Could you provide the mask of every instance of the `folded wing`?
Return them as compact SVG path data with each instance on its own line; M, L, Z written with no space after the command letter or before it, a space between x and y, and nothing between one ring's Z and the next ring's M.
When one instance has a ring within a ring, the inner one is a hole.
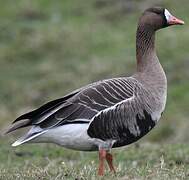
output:
M131 97L133 94L133 89L136 83L133 78L116 78L114 79L110 79L97 82L84 87L73 92L64 97L47 103L35 110L25 114L17 118L13 123L13 126L6 132L10 132L23 127L34 125L40 126L42 128L49 128L57 126L64 125L70 123L87 123L97 114L101 111L107 108L111 107L120 102ZM24 120L28 118L28 121Z

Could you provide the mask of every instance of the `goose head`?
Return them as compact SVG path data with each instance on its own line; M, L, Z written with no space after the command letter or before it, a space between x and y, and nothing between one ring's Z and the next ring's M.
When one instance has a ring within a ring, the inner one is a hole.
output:
M144 27L149 27L151 29L155 30L155 31L160 29L163 28L173 25L183 25L184 23L185 22L181 20L172 15L167 9L159 7L155 7L147 9L146 9L140 18L139 22L139 26L142 25L146 26Z

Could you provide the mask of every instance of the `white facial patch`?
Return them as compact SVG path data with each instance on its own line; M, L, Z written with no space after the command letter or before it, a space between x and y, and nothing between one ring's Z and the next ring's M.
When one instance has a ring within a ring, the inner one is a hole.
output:
M169 21L172 16L170 12L166 9L165 8L164 14L166 18L167 21Z

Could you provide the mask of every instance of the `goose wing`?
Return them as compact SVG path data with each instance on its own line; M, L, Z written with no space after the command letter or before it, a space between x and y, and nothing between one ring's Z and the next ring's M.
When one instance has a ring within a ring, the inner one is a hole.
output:
M150 129L152 129L155 125L156 119L152 116L153 112L152 102L156 102L150 97L152 97L149 93L140 87L135 87L135 90L133 96L116 104L113 106L108 108L101 111L96 115L94 117L90 124L87 132L90 137L100 139L104 141L109 140L115 140L114 147L118 147L120 146L129 144L136 141L141 137L148 133Z
M89 123L92 118L101 111L114 105L126 99L130 98L133 94L133 89L135 82L134 78L117 78L113 79L110 79L97 82L84 87L73 92L64 97L47 103L35 110L25 114L17 118L13 123L13 127L8 130L8 132L24 127L32 125L37 125L43 128L50 128L56 126L64 125L70 123ZM27 119L27 121L24 120Z

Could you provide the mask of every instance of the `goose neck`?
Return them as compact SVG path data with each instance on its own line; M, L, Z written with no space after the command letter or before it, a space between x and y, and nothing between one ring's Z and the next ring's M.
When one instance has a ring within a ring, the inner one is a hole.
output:
M136 51L137 67L137 71L142 72L140 71L144 71L146 67L150 65L150 63L154 63L153 60L153 59L157 59L155 48L155 30L147 25L140 25L140 23L137 29L136 40Z

